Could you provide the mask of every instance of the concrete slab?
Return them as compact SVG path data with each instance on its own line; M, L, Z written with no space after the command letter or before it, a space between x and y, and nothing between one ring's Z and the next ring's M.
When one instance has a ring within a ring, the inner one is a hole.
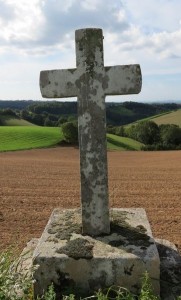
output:
M53 281L57 296L72 292L82 296L91 294L96 290L114 285L125 287L135 293L139 292L141 282L141 278L144 272L148 271L155 293L159 295L160 291L159 281L160 277L160 261L157 249L152 235L150 226L144 209L110 209L110 220L111 230L110 234L106 234L94 237L82 235L81 220L81 211L78 209L56 209L54 210L34 252L33 257L33 263L40 266L36 270L34 276L35 280L34 289L35 295L41 295Z

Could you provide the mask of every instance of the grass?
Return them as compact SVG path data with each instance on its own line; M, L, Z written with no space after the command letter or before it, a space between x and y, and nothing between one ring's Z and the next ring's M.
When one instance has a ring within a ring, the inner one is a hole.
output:
M8 252L8 250L0 253L0 300L35 300L33 293L33 283L34 281L33 276L34 268L25 271L23 263L19 258L14 259L13 250ZM82 300L142 300L160 300L160 298L154 294L153 288L149 276L148 272L144 272L142 279L142 283L139 295L135 295L125 288L124 287L112 286L104 291L100 290L93 295L85 298L81 298L77 297L73 294L68 294L58 299L67 300L73 300L77 299ZM36 300L55 300L56 296L53 284L52 283L42 297L37 297ZM174 299L181 300L181 296Z
M8 151L23 150L37 148L43 148L53 146L59 143L63 138L63 136L60 128L59 127L53 128L55 127L50 127L28 126L0 126L0 151Z
M3 122L4 126L37 126L23 119L19 119L18 117L16 118L11 117L13 116L5 115L1 115L1 119Z
M6 119L5 124L5 126L37 126L23 119L19 119L15 118L14 119L12 118L8 118L10 119Z
M164 124L174 124L179 126L180 128L181 126L181 109L179 109L179 110L168 113L160 116L156 116L151 120L155 122L155 123L159 125Z
M0 152L7 151L25 150L29 149L50 147L60 143L63 139L63 135L60 127L50 127L28 126L0 126ZM139 150L143 144L129 138L124 137L120 137L112 134L107 134L107 144L108 150L115 150L119 151L132 150Z
M33 295L33 267L30 271L24 269L22 260L18 258L16 259L12 259L13 255L13 251L6 251L1 253L0 254L0 300L35 300L35 297ZM102 300L136 300L156 300L160 299L156 296L154 294L151 283L148 273L145 273L142 281L142 285L139 297L135 297L131 292L129 292L126 288L113 286L107 289L106 289L104 293L100 290L92 296L82 299L83 300L89 299ZM36 300L55 300L56 296L53 285L52 283L45 294L41 297L37 297ZM74 294L69 294L61 298L64 300L68 300L81 299L78 297L76 298Z
M117 150L121 151L130 150L141 150L141 148L143 145L143 144L139 142L132 139L126 137L122 137L115 135L111 134L107 134L107 146L109 150Z
M154 116L153 116L142 119L139 120L134 122L127 125L125 125L125 129L127 126L127 128L133 125L135 125L139 123L139 122L146 121L152 121L156 123L157 125L166 124L174 124L179 126L180 128L181 126L181 109L178 110L169 112L162 113Z

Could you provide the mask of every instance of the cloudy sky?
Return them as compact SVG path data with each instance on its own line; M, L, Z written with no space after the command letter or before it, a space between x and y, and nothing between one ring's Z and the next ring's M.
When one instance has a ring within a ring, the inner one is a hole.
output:
M140 94L131 96L120 96L106 99L110 101L130 101L181 100L181 0L175 0L16 0L0 0L0 99L10 100L19 99L42 99L39 88L39 70L70 68L75 67L75 52L74 35L75 29L90 27L102 28L104 33L104 57L105 65L127 64L138 63L142 66L143 86Z

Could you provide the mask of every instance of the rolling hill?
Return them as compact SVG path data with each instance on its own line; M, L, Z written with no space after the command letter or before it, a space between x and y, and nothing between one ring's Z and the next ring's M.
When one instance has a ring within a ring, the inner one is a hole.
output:
M77 119L77 102L61 101L6 101L0 100L0 121L2 116L8 112L14 115L14 116L21 117L34 124L41 126L60 126L63 122L72 120L73 119ZM106 102L106 116L108 125L117 126L126 125L135 121L168 112L181 108L181 104L169 103L142 103L127 101L119 103L115 102Z
M157 124L157 125L166 124L174 124L179 126L180 128L181 126L181 109L180 109L176 111L175 111L165 114L151 118L149 118Z
M63 136L60 128L45 127L33 126L0 126L0 151L10 151L30 149L38 148L42 148L54 146L56 145L63 140Z
M5 151L13 151L30 149L39 148L52 147L60 144L63 139L63 135L60 127L51 127L29 126L0 126L0 152ZM140 143L129 138L121 137L111 134L107 134L107 146L108 150L116 150L120 151L127 150L140 150L143 144Z
M152 121L156 123L157 125L166 124L170 124L179 125L177 126L181 127L181 109L179 109L177 110L156 115L142 119L140 119L132 123L125 125L125 128L129 128L130 126L138 124L139 122L146 121Z
M23 119L19 118L15 116L10 115L6 114L8 115L1 115L1 121L4 127L5 126L35 126L35 124L33 124Z
M117 150L121 151L130 150L134 151L135 150L141 150L141 147L145 145L141 143L130 138L117 136L118 135L108 134L107 135L107 146L109 150Z

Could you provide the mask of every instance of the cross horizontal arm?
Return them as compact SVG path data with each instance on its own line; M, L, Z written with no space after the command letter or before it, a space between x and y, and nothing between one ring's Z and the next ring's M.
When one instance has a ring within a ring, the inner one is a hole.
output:
M141 70L139 64L134 64L136 65L124 65L109 67L105 67L105 71L108 78L108 85L105 90L105 94L108 95L122 95L133 94L137 94L141 91L142 81Z
M76 69L63 69L61 70L53 70L41 71L40 74L40 88L42 96L42 97L49 98L60 98L73 97L77 96L77 90L75 82L76 80Z

